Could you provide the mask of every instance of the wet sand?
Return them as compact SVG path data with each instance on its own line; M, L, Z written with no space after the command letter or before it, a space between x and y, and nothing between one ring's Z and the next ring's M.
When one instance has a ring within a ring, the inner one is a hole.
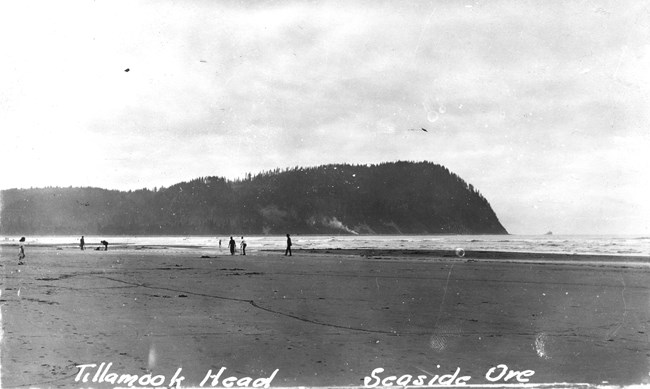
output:
M182 386L198 386L208 371L227 367L222 377L268 377L278 368L270 387L323 386L358 386L377 367L387 370L378 376L427 375L427 379L459 370L459 375L472 377L466 383L487 385L486 371L502 363L515 371L534 370L530 383L552 383L559 382L626 385L650 382L650 259L642 257L546 256L537 254L469 253L463 259L444 252L363 251L343 250L296 251L290 258L279 252L252 252L246 256L232 256L213 248L125 248L82 252L71 247L27 247L26 265L17 266L15 247L0 247L1 266L2 351L0 355L2 387L85 387L106 388L120 386L104 382L75 382L81 364L113 363L108 373L165 376L165 387L178 368L182 368Z

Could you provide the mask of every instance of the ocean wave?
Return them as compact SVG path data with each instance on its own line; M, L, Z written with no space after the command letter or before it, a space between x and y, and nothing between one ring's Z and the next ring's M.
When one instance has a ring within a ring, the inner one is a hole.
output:
M650 255L650 237L630 237L623 239L619 236L603 236L597 237L565 236L550 239L546 236L518 236L505 240L503 236L475 235L427 236L392 235L388 236L314 236L294 235L292 238L295 248L318 248L347 249L366 248L389 249L394 248L420 250L454 250L460 246L463 250L522 252L555 253L572 253L606 255ZM226 247L229 235L222 237L193 236L91 236L85 235L86 245L94 245L105 239L113 244L125 247L148 246L165 246L218 248L218 241L222 240L222 247ZM285 236L254 236L245 236L250 250L283 250L286 243ZM63 247L71 247L78 246L80 236L27 236L26 245L49 245ZM15 246L20 237L2 236L0 240L0 246ZM233 235L237 240L240 237Z

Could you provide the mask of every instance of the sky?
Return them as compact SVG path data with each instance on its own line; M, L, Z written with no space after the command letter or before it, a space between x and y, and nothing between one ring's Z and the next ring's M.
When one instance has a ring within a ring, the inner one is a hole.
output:
M205 176L235 178L277 168L338 163L369 164L402 160L430 161L447 167L485 195L504 227L513 234L650 234L650 205L647 199L650 175L650 5L640 1L212 1L95 1L3 1L0 5L0 167L0 189L54 186L87 186L126 190L160 187Z

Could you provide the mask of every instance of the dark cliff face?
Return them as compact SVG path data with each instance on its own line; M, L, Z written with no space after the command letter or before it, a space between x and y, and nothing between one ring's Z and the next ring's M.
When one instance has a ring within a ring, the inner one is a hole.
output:
M4 234L157 234L283 234L288 232L306 234L438 234L442 233L465 234L507 234L485 198L470 185L444 167L431 163L396 162L370 166L335 165L272 171L232 182L218 177L201 178L157 190L113 191L95 188L52 188L3 191L0 230Z

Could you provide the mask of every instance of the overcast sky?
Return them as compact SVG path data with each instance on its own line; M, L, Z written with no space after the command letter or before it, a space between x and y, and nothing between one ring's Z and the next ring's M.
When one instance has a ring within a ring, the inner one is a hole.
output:
M91 186L125 190L165 186L203 176L237 177L278 167L311 166L329 163L374 163L399 160L430 161L444 165L473 185L488 199L503 225L513 234L538 234L550 231L559 234L650 234L649 178L650 7L641 1L309 1L227 1L124 2L99 0L71 2L0 2L0 128L2 132L0 189L51 186Z

